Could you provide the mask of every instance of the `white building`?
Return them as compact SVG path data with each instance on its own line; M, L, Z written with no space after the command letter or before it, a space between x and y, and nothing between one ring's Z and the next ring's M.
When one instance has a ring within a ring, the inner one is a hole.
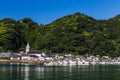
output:
M39 50L30 50L30 46L28 42L27 46L26 46L26 51L25 54L22 54L23 56L21 56L21 59L36 59L36 58L40 60L43 60L46 55L45 55L45 53ZM26 55L25 55L26 54Z
M27 44L26 49L26 54L30 51L30 47L28 42Z
M26 47L26 52L25 53L17 54L12 54L10 57L10 59L16 59L20 60L18 59L27 60L34 60L39 59L37 60L42 60L42 61L46 59L44 57L47 55L45 53L39 50L40 51L36 50L32 50L34 51L30 50L30 47L29 42Z

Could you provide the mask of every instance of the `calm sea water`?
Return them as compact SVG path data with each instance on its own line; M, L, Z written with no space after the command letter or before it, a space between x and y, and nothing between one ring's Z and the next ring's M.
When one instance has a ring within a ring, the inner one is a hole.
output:
M62 67L49 67L34 65L29 65L7 64L0 64L0 80L120 80L120 65L99 65L91 66L93 65L85 66L78 66Z

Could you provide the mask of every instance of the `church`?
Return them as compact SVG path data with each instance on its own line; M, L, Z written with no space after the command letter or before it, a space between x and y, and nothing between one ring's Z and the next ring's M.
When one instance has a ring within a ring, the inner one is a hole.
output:
M10 57L11 60L15 59L20 60L42 60L43 61L45 56L47 55L43 52L39 50L30 50L30 46L29 43L27 43L26 50L24 53L21 53L17 54L19 53L15 54L11 54Z

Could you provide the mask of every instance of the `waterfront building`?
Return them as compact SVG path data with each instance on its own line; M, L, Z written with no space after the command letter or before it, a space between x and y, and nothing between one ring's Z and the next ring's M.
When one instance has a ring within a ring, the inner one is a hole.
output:
M0 55L0 57L5 58L9 58L9 57L11 54L11 52L1 52Z
M13 54L10 55L10 60L21 60L21 55Z
M46 55L43 51L39 50L30 50L30 46L29 43L27 43L26 48L26 52L24 53L18 54L20 53L12 54L10 56L11 61L12 60L14 59L21 60L19 59L24 60L39 60L44 61L46 59L44 58Z

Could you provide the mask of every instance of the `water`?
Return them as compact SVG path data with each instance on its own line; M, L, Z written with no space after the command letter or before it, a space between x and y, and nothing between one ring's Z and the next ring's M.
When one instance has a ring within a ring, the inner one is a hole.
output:
M7 64L0 64L0 80L120 80L120 65L97 65L91 66L93 65L85 66L79 66L63 67L49 67L34 65L29 65Z

